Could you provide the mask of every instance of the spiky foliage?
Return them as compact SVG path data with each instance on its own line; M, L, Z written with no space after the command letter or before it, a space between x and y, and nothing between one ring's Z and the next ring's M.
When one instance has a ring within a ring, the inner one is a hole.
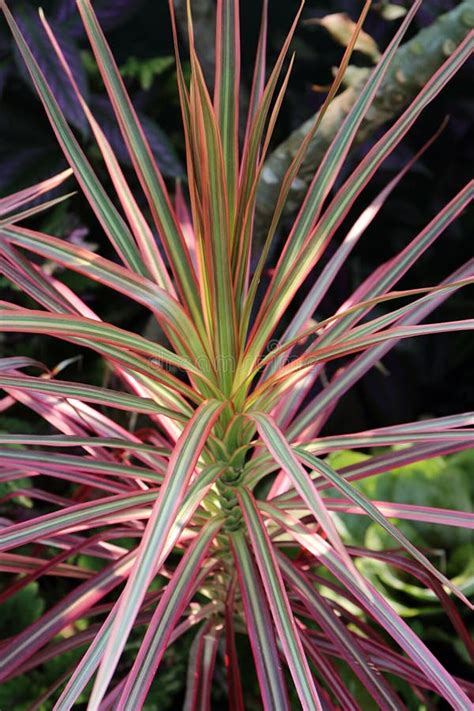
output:
M251 254L256 190L291 68L282 74L298 16L268 77L265 65L266 1L243 147L239 148L239 6L237 0L217 1L216 76L213 97L209 94L194 47L191 12L188 7L191 76L187 85L181 68L173 10L170 4L187 159L189 210L179 190L174 205L159 172L89 0L78 0L78 7L119 126L147 200L153 224L147 222L102 131L84 101L44 16L42 22L87 118L115 188L114 201L108 197L79 146L13 18L4 4L4 13L71 169L118 257L114 262L57 238L18 226L19 219L41 208L10 214L65 178L66 174L2 201L0 267L3 274L39 305L35 310L2 301L0 316L3 332L46 334L93 350L106 361L124 387L115 389L65 381L37 362L22 356L0 360L0 387L4 390L3 409L20 402L49 423L54 435L0 435L0 467L2 482L39 475L80 485L81 499L32 486L27 497L50 504L52 512L4 522L0 535L0 566L21 576L3 591L3 599L46 574L75 581L67 595L28 627L2 644L0 679L7 680L85 643L87 649L67 680L61 677L50 692L63 685L54 709L70 709L87 686L88 709L141 709L166 650L183 632L198 627L189 662L186 708L209 708L215 667L225 658L230 708L245 708L236 638L248 634L264 708L284 710L296 697L304 710L360 707L347 690L343 670L350 668L381 710L405 708L385 673L404 679L422 701L432 691L458 709L471 709L469 683L452 676L358 569L357 561L376 553L343 545L333 511L366 515L392 537L395 551L385 555L390 563L418 579L438 596L461 637L473 652L453 595L469 605L465 597L392 522L393 517L473 528L473 514L412 505L370 501L353 482L406 464L468 447L473 438L471 413L334 437L320 436L321 429L345 392L403 338L473 328L474 320L419 325L440 303L473 279L474 262L463 265L436 287L401 292L391 291L401 277L464 209L474 193L472 183L455 196L405 248L363 282L332 318L314 324L312 316L353 247L411 164L364 211L323 269L320 259L361 191L417 118L472 53L472 35L454 51L413 102L335 192L334 186L352 141L419 3L415 3L374 71L318 169L264 290L261 281L288 191L302 161L309 138L303 143L288 171L262 254ZM149 310L165 335L162 345L105 322L73 292L38 264L39 258L54 262L113 289ZM342 448L371 448L404 445L341 470L332 469L324 455ZM138 414L150 424L137 430L124 428L102 410L103 406ZM335 94L367 10L367 3L322 112ZM341 368L312 395L327 361L343 358ZM125 653L130 638L147 625L135 658ZM310 276L311 284L297 310L290 308ZM375 318L369 314L380 302L391 307ZM267 350L273 336L283 331L277 349ZM85 561L96 560L95 571Z

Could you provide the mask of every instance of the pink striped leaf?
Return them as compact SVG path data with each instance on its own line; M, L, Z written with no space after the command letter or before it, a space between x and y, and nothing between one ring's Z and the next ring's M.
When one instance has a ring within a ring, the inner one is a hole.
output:
M392 60L396 50L412 18L419 6L419 2L415 2L410 9L401 26L372 74L371 81L366 84L355 104L352 108L325 156L309 187L305 200L295 221L280 258L271 284L268 290L249 338L252 353L260 353L263 345L274 327L277 315L290 300L297 287L295 283L301 284L306 273L306 260L297 271L293 269L295 261L303 247L319 213L322 203L327 195L348 152L356 132ZM291 288L289 283L291 275L295 286ZM277 303L273 298L276 293Z
M11 243L29 250L46 258L51 259L67 267L114 289L151 309L164 323L165 329L179 336L178 346L183 350L183 342L188 347L194 343L195 353L203 355L202 347L193 325L181 306L172 296L149 280L107 260L84 248L54 237L23 228L8 226L0 229L0 235Z
M390 523L374 504L363 494L335 472L326 462L307 453L298 452L297 455L300 460L317 471L322 476L326 478L332 485L352 502L363 509L370 518L375 521L425 568L464 602L469 607L473 607L462 592L445 576L438 571L435 567L394 525Z
M301 599L311 614L311 618L315 620L339 648L342 656L348 663L365 686L370 692L380 709L396 711L404 706L377 669L373 669L358 642L357 637L349 632L322 595L284 555L278 554L278 563L284 576L288 581L292 588Z
M219 130L222 140L222 147L226 178L225 182L228 193L230 219L233 223L238 185L239 154L238 136L240 78L240 33L239 0L218 0L217 6L216 29L216 57L214 99L215 111L219 121Z
M298 696L304 711L311 711L322 709L321 703L314 679L306 658L280 570L263 520L257 508L255 500L248 490L239 490L237 494L245 520L247 529L252 543L252 547L265 591L267 599L283 650L287 662L291 672Z
M88 121L100 150L119 199L126 215L144 262L150 274L156 281L159 286L174 295L174 289L150 228L147 223L128 185L115 155L104 133L92 114L82 95L58 42L44 16L41 7L39 11L40 18L59 61Z
M270 416L263 413L252 413L251 418L255 421L260 435L267 448L277 463L287 474L298 492L324 530L332 544L346 562L349 568L353 568L352 562L345 549L333 520L328 512L318 491L314 486L309 475L298 460L284 436ZM353 569L356 576L358 576L357 570Z
M264 514L287 530L295 540L322 562L329 571L346 587L377 622L386 630L423 672L440 694L454 707L468 711L471 703L459 685L410 628L385 600L379 592L367 581L367 592L359 584L337 553L316 533L285 512L278 510L268 504L260 503L259 508Z
M149 202L150 208L174 274L178 291L189 308L197 325L202 326L202 315L198 297L199 293L189 253L182 233L173 211L163 178L156 164L144 133L128 95L123 81L97 20L89 0L78 0L77 5L110 100L120 129L136 171Z
M0 198L0 217L17 210L27 203L37 199L42 195L51 191L58 187L73 174L71 169L67 169L60 173L32 186L17 192L6 197Z
M72 382L57 380L50 380L23 375L21 376L0 376L0 388L9 389L16 389L56 395L67 398L78 398L85 402L91 402L132 412L162 414L179 421L185 420L185 416L168 408L159 407L153 400L138 397L134 395L95 386L83 385Z
M336 402L345 392L392 348L396 341L389 341L374 346L351 363L350 367L337 374L331 382L298 416L288 430L288 436L292 439L302 435L310 423L314 424L318 417L330 402ZM442 292L435 295L432 300L416 308L407 316L399 320L398 325L403 326L416 324L428 315L440 304L444 301L447 295ZM471 277L474 272L474 258L441 283L447 285L451 282L461 280L467 277Z
M117 711L132 711L143 704L166 648L173 629L191 597L199 578L198 572L203 564L207 553L214 539L222 525L223 520L215 518L206 525L188 548L185 554L181 560L165 590L149 624L145 636L128 677L117 705Z
M90 699L90 708L97 708L105 694L147 589L154 576L156 561L160 558L172 529L176 537L183 524L176 517L186 489L202 450L211 431L223 407L221 403L211 400L202 404L185 428L172 454L166 474L137 554L137 558L124 590L116 606L116 616L105 648L103 661L100 665Z
M140 274L145 272L131 233L97 178L92 168L64 117L44 75L29 48L27 43L6 4L2 2L2 9L12 33L55 132L58 141L81 187L104 230L122 258L133 270Z
M281 668L273 624L265 597L265 591L246 539L242 532L233 532L231 542L247 625L263 703L265 711L277 708L283 711L289 711L290 707L284 678Z

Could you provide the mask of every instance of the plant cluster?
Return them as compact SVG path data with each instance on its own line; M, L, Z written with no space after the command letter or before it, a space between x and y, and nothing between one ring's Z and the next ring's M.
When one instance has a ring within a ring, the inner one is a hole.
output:
M0 478L10 486L11 515L0 528L0 567L18 576L0 594L4 601L46 576L67 580L69 590L37 619L1 643L0 681L6 681L77 649L86 649L71 669L56 678L43 698L56 695L54 709L70 709L86 692L88 709L142 709L167 651L182 635L195 631L189 657L185 709L210 708L214 680L224 668L230 709L244 709L248 681L240 672L243 636L247 634L264 709L360 709L345 680L350 672L380 709L404 709L407 687L422 704L436 695L461 711L472 708L473 684L450 674L380 591L363 565L369 559L382 560L419 583L443 606L468 654L474 653L456 598L471 608L463 584L442 573L393 519L472 530L474 514L438 506L372 500L356 482L413 463L466 449L473 443L472 412L338 436L322 436L321 430L345 393L402 339L473 329L474 320L420 323L440 304L474 279L474 259L460 266L439 285L395 292L396 283L471 201L474 184L468 184L399 252L366 279L332 317L314 323L312 316L359 239L418 156L408 163L361 214L322 269L321 258L361 191L425 109L472 53L473 33L454 50L424 88L339 187L335 186L352 142L420 2L413 3L318 168L270 275L265 272L286 198L318 123L337 92L371 1L365 4L319 117L289 166L261 254L252 253L252 240L257 188L294 60L286 61L300 9L273 68L266 69L267 0L264 4L243 145L239 141L240 38L238 0L218 0L215 90L209 94L194 45L191 8L188 2L190 78L182 70L173 3L170 7L186 151L188 200L180 188L172 200L89 0L76 2L118 124L154 222L149 224L106 136L83 95L58 40L42 13L42 25L100 150L116 194L111 200L82 150L22 32L4 2L0 4L71 170L0 200L0 272L28 297L28 304L1 301L0 322L3 333L44 334L96 352L114 373L116 388L73 382L58 377L59 370L26 356L0 359L1 410L20 404L48 423L51 434L0 434ZM37 199L68 178L72 172L116 253L114 261L85 248L18 224L57 202L57 198L38 205ZM159 343L107 322L47 268L46 261L77 272L148 309L164 334ZM337 522L340 514L365 517L393 541L393 550L385 553L345 541ZM328 454L350 448L382 452L341 467ZM335 359L340 366L328 382L324 366ZM132 415L125 427L116 411Z

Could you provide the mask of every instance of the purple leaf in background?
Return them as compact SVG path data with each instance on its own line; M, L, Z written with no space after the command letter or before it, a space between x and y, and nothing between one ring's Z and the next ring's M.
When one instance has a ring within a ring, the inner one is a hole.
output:
M152 119L138 111L139 118L159 167L163 174L168 177L183 177L182 165L176 155L173 147L166 135ZM130 158L108 99L100 96L92 96L90 102L91 110L104 131L119 161L126 165L131 165Z
M77 22L77 6L75 0L57 0L53 13L54 21L57 23L70 23L67 29L72 31L72 25L78 26L82 23Z
M0 56L3 59L6 54L9 53L11 44L11 38L8 34L6 29L4 25L0 25Z
M11 39L8 34L4 31L4 27L0 25L0 98L1 98L5 83L11 69L11 59L10 55L11 49Z
M67 120L75 127L80 129L84 135L88 135L88 124L71 86L52 48L39 18L36 8L23 7L16 14L16 19L28 43L29 47L42 70ZM76 46L73 38L59 23L53 23L53 30L84 98L88 99L88 88L87 77L81 59L79 50ZM22 76L30 83L30 78L23 61L16 47L14 53L19 70Z
M10 72L11 68L11 63L9 59L0 60L0 98L1 98L5 84L7 78Z
M104 31L110 31L124 22L140 7L142 0L96 0L94 3L94 10ZM84 29L78 13L75 0L57 0L55 8L54 15L56 22L66 23L68 31L72 36L78 37L84 35Z
M130 17L140 6L142 0L97 0L94 5L94 8L100 24L105 31L112 29L120 24Z
M65 168L66 164L65 160L55 141L53 133L46 120L39 116L32 122L30 112L3 104L0 111L0 194L4 195L15 190L25 188Z

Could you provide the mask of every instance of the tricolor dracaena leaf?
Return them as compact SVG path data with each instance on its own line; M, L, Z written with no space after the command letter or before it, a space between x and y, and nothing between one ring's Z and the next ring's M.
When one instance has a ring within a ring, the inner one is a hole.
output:
M442 704L464 711L472 708L473 684L448 670L406 620L406 598L392 605L386 595L386 579L395 580L452 624L459 654L474 655L465 616L469 578L438 567L420 537L426 526L466 535L474 528L474 516L460 500L390 500L390 492L367 494L375 478L407 466L453 466L455 478L474 437L474 414L465 412L341 434L320 432L348 389L402 340L473 330L473 318L435 317L436 308L474 282L474 259L432 283L398 288L398 283L469 205L474 192L471 182L448 200L406 246L364 279L334 312L316 321L315 313L362 237L411 168L443 131L444 124L347 227L354 202L417 119L472 54L472 32L449 50L431 78L351 172L345 161L421 2L414 2L340 125L287 232L278 229L291 187L308 159L311 142L330 113L370 7L369 0L361 8L332 85L308 135L293 151L262 246L254 227L260 183L297 58L290 51L304 5L300 5L272 67L266 64L269 1L261 0L261 22L248 103L240 54L247 19L238 0L218 0L216 5L215 82L209 86L195 35L194 3L169 4L187 170L176 189L165 180L148 137L153 133L131 100L104 33L127 4L80 0L57 7L50 23L42 10L34 21L35 42L0 0L17 48L70 168L0 200L0 273L13 287L0 303L2 342L16 347L0 363L0 455L0 570L5 577L0 602L14 603L36 585L41 592L60 580L52 605L0 643L0 682L43 669L51 681L31 703L64 711L84 702L90 711L109 708L132 711L160 705L156 692L178 646L188 653L178 694L186 710L209 709L226 695L231 711L260 704L265 709L360 709L367 703L384 711ZM79 188L110 245L106 254L40 229L42 217ZM84 26L111 109L104 117L104 102L91 100L57 26L66 21L72 37ZM72 289L69 272L127 305L131 319ZM110 181L110 197L92 155L84 153L69 123L89 128ZM347 517L378 538L352 539ZM42 339L61 344L61 357L41 346L42 359L34 351ZM189 62L181 61L181 34L188 43ZM51 52L48 64L38 57L37 44ZM64 653L75 655L73 668L59 663ZM327 380L325 366L334 360L338 367ZM87 352L86 365L80 371L77 352ZM31 335L24 354L15 351ZM126 149L128 169L119 167ZM67 190L49 195L67 181ZM151 326L142 329L144 311Z

